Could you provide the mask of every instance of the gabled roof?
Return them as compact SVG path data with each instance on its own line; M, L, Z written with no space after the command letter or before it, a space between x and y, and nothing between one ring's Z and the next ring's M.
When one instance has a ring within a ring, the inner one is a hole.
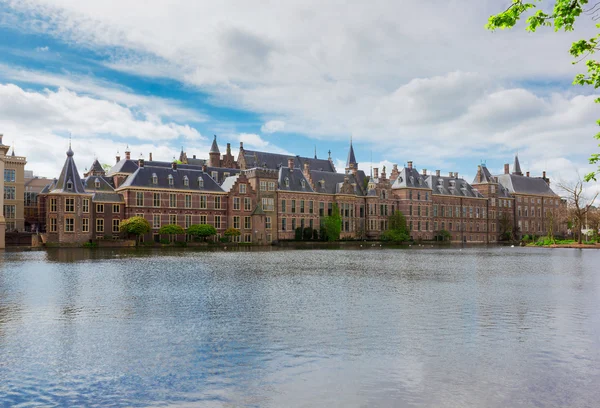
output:
M291 156L280 154L272 153L248 150L244 149L243 152L246 163L246 168L248 169L256 167L260 168L277 169L288 166L288 159ZM328 159L320 159L296 156L294 158L294 167L303 169L305 163L308 163L311 170L317 170L335 172L335 168L332 162Z
M427 183L432 190L432 194L437 195L447 195L461 197L483 198L483 195L475 189L465 180L461 178L439 176L435 175L431 175L427 177Z
M112 183L112 179L108 177L96 176L90 175L82 180L84 187L87 192L114 192L114 187ZM98 182L98 184L95 183Z
M86 193L73 158L74 154L69 144L69 148L67 152L67 157L60 175L54 187L51 192L54 193L72 193L81 194Z
M222 192L221 187L207 174L200 170L184 169L178 167L176 171L171 168L150 166L139 167L133 174L129 175L121 186L117 190L127 187L142 187L180 190L201 191ZM170 179L169 175L173 179L173 184L168 183ZM153 176L156 175L156 184L153 183ZM188 186L184 185L186 176L188 181ZM202 187L198 181L200 177L202 180Z
M503 175L496 176L501 184L511 193L538 195L543 195L547 196L558 197L556 193L551 189L544 179L535 177L529 177L513 174L501 174Z
M130 174L136 171L138 167L138 162L130 159L122 159L113 166L107 173L107 175L111 176L115 174L120 173Z
M102 166L98 160L99 159L95 159L90 168L89 171L92 172L105 174L105 172Z
M413 168L403 167L399 172L399 174L392 185L392 189L409 188L429 188L429 187L426 181L426 176L421 175L413 166Z
M487 168L484 164L483 164L479 166L478 171L472 183L473 184L493 183L497 183ZM480 178L480 181L478 181L478 178Z
M363 183L366 176L363 171L357 171L356 175L352 174L334 173L315 170L311 170L310 173L311 178L315 186L314 191L318 193L337 194L340 192L340 188L343 183L345 178L348 177L348 182L351 184L355 184L354 189L356 195L363 196L366 194L363 188Z
M310 184L306 179L303 173L299 168L293 169L293 170L287 167L282 167L279 169L278 184L279 184L278 189L282 191L309 192L314 192Z

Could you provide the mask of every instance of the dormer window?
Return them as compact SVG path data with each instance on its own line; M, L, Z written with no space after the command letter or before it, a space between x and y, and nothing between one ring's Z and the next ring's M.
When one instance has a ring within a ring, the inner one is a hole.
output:
M304 188L305 188L305 181L303 178L301 181L301 187Z
M188 187L189 185L189 180L187 176L184 176L183 179L184 186Z
M152 177L152 183L156 185L157 183L158 185L158 178L155 172L154 174L153 172Z
M211 172L211 177L216 181L218 182L218 172L214 171Z
M98 189L100 188L100 181L97 177L95 180L95 188Z
M172 175L170 173L168 176L168 180L169 186L173 186L174 184L174 180Z
M72 191L73 189L73 184L71 180L70 179L67 183L67 190Z
M414 176L410 176L410 183L413 184L414 184Z
M288 187L289 187L289 178L286 177L284 181L285 182L285 186Z
M202 177L200 176L199 175L197 182L198 180L198 186L199 188L203 188L204 186L204 181Z

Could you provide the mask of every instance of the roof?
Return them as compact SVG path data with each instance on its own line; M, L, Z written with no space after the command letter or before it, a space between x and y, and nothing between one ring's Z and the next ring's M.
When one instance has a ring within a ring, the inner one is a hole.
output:
M110 177L106 177L90 175L82 180L84 187L87 192L94 192L98 191L109 192L113 192L114 190L113 182Z
M466 181L462 178L431 175L427 177L427 183L432 190L432 194L437 195L447 195L460 197L483 198L483 195L474 188Z
M217 143L216 139L217 139L216 135L215 135L210 149L209 153L220 153Z
M293 169L286 167L281 167L279 170L278 183L279 181L279 190L282 191L309 192L314 192L310 184L306 179L303 173L299 168Z
M124 199L122 195L118 193L114 192L110 193L111 192L100 192L98 193L94 193L92 197L92 201L95 202L121 203L123 203Z
M239 177L239 174L235 174L237 175L226 177L221 186L222 189L227 192L231 191L231 190L237 181Z
M243 149L243 152L246 163L246 168L261 167L265 167L271 169L277 169L288 166L288 158L292 158L290 156L282 154L255 151ZM328 159L320 159L297 156L294 157L294 168L304 169L304 163L308 163L311 170L317 170L335 172L335 168L332 162Z
M107 173L107 175L113 175L119 173L123 173L130 174L136 171L138 167L138 162L130 159L122 159L113 166Z
M352 174L335 173L315 170L310 171L311 178L315 186L314 191L319 193L334 194L338 194L343 183L346 177L348 177L348 181L354 187L355 195L364 196L365 192L363 189L364 178L366 177L364 171L357 171L356 175Z
M54 181L51 179L40 177L34 177L32 178L24 178L25 182L24 185L27 192L41 192L46 187Z
M177 168L177 171L171 168L151 166L139 167L133 174L129 175L122 185L118 189L129 187L145 187L166 189L181 190L200 191L221 192L223 191L216 181L212 179L209 175L199 170ZM154 174L156 177L156 185L153 181ZM171 185L169 181L171 177L173 181ZM187 176L187 186L185 181ZM201 184L198 179L202 179Z
M475 177L472 183L473 184L492 183L496 183L496 181L487 168L483 163L482 165L478 166L478 172ZM480 180L477 179L480 178Z
M104 174L105 172L102 166L96 158L89 170L91 172L95 172Z
M349 168L351 164L355 167L357 166L357 164L354 151L353 148L352 142L351 140L346 166L346 168Z
M85 190L73 158L74 154L69 144L69 148L67 152L67 157L60 175L54 187L51 191L53 193L72 193L81 194L85 193Z
M409 188L430 188L426 181L426 176L421 175L413 166L413 168L403 167L399 172L398 176L392 185L392 189Z
M557 194L552 190L550 188L546 181L542 178L534 177L528 177L514 174L504 174L496 176L501 184L511 193L537 195L541 195L557 197Z
M519 163L518 155L515 155L515 157L513 169L513 174L522 176L523 174L521 170L520 161Z

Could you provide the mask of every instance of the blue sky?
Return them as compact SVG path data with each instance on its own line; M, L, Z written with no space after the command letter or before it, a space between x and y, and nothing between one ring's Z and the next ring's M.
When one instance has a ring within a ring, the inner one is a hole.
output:
M61 0L0 0L0 129L6 143L15 145L17 154L27 155L30 169L41 175L57 177L71 133L78 166L83 170L97 156L103 163L113 163L115 154L129 144L134 158L152 152L155 159L170 160L183 145L188 154L206 158L212 135L217 134L222 152L229 141L236 152L241 140L247 148L312 156L315 147L320 158L330 150L339 170L343 168L351 136L361 169L403 164L411 159L419 169L457 171L470 180L482 160L496 173L518 150L523 168L537 175L546 169L552 179L568 179L589 169L586 158L597 147L592 137L599 112L590 89L571 86L572 77L584 66L572 66L568 51L570 41L595 34L592 20L582 22L574 33L556 34L549 30L531 35L521 29L492 33L483 29L487 16L502 9L501 1L416 1L398 2L378 0L372 2L292 0L277 5L254 1L193 2L157 0L107 0L99 3Z

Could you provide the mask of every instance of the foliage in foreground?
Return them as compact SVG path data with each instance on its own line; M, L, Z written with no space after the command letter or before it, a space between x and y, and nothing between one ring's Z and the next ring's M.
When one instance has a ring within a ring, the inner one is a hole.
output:
M143 217L135 216L124 220L120 224L120 231L129 235L135 235L137 236L145 234L149 232L151 228L149 222Z
M388 229L382 235L382 239L387 241L398 242L404 242L409 240L410 236L407 225L405 216L403 215L401 211L395 211L388 219Z

